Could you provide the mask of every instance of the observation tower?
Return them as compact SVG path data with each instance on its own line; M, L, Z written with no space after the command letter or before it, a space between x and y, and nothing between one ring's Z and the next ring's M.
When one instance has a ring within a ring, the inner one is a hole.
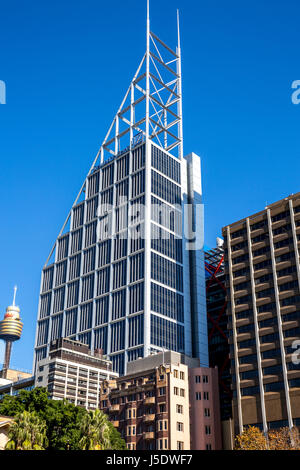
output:
M2 378L6 378L7 372L10 362L12 343L20 339L22 332L23 324L20 318L20 308L15 305L15 301L17 288L16 286L14 289L13 305L7 307L6 312L2 321L0 321L0 339L4 340L6 344L4 361L2 373Z

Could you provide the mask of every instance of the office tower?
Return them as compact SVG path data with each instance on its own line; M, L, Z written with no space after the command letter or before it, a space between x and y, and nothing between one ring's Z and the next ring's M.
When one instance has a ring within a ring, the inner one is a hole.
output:
M112 371L112 363L103 356L103 351L99 350L95 350L93 354L90 354L88 346L80 342L67 339L59 339L51 342L50 347L49 357L45 358L38 362L36 370L35 383L35 387L43 387L47 388L49 399L60 400L65 399L74 405L83 407L90 410L99 408L99 401L100 385L103 380L109 380L118 377L118 374Z
M42 271L41 287L35 349L35 362L48 356L50 341L62 337L76 339L88 345L91 351L101 347L113 362L113 369L124 375L128 362L165 348L200 357L202 366L208 365L204 261L201 243L203 239L203 217L201 211L201 179L200 158L192 153L183 158L181 71L181 55L178 24L178 44L175 52L150 30L149 9L147 19L146 51L115 117ZM186 217L184 208L189 202L189 211Z
M218 367L221 419L223 428L224 439L228 433L227 429L230 425L229 420L232 420L232 395L231 384L230 361L229 355L230 351L229 342L229 331L227 327L228 318L227 315L227 295L225 283L224 262L224 253L223 244L219 238L218 244L216 248L205 251L206 296L207 305L208 342L209 358L209 364L211 368ZM223 447L228 448L224 443Z
M13 305L7 307L6 312L2 321L0 321L0 339L4 340L6 345L5 348L5 354L3 368L0 374L2 378L6 379L9 367L11 355L12 343L20 339L22 332L23 324L20 318L20 309L15 305L15 301L16 293L17 288L15 286L14 291Z
M220 449L221 441L217 369L212 369L199 367L199 359L189 357L173 351L161 352L129 363L126 375L114 380L106 381L101 384L100 408L109 415L110 420L121 434L130 450L183 450L196 449L207 450Z
M300 192L270 205L260 212L223 228L225 259L225 269L228 291L228 307L233 384L235 433L240 433L246 425L257 425L265 432L270 429L286 426L300 426L300 374L298 349L300 336L300 276L299 253L300 227Z

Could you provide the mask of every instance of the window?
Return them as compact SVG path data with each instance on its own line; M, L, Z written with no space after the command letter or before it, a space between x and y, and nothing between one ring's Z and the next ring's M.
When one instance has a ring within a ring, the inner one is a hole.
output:
M200 383L201 382L201 378L198 374L196 377L195 375L195 381L196 383Z
M159 439L158 442L158 449L160 450L167 449L168 447L168 440L166 439Z
M132 444L127 444L128 451L129 450L136 450L136 446L135 448L136 444L134 443L130 443Z
M203 399L205 400L209 400L209 392L203 392Z
M183 423L181 422L177 422L177 431L183 432L184 428Z
M196 400L201 400L201 392L196 392Z
M136 432L136 427L134 426L127 426L127 436L134 436Z
M158 431L160 431L167 430L168 428L168 421L166 420L159 420L158 423Z
M165 404L161 404L160 406L159 404L159 412L162 413L166 412L166 405Z
M208 377L209 376L205 375L203 377L203 383L208 383Z
M246 235L246 229L244 228L239 230L238 230L230 234L230 238L233 239L237 238L244 235L245 233Z
M174 387L174 394L177 395L179 394L179 390L178 387Z
M166 393L166 387L160 387L159 390L159 396L165 395Z
M180 389L180 395L181 397L185 397L185 390L184 389Z
M207 435L211 435L211 427L209 426L205 426L205 434Z
M210 417L210 409L209 408L205 408L204 411L204 416L206 417Z
M270 383L264 385L265 392L276 392L284 389L284 383L281 381L278 382Z
M206 444L206 450L212 450L212 448L211 444Z
M131 419L136 417L136 410L135 408L131 408L127 410L127 419Z
M174 378L178 378L178 370L174 369L173 375L174 373Z
M183 414L183 405L181 405L177 404L176 407L176 412L182 414Z
M181 441L177 441L177 450L184 450L184 443Z
M184 380L185 376L184 372L180 372L180 379L183 380Z

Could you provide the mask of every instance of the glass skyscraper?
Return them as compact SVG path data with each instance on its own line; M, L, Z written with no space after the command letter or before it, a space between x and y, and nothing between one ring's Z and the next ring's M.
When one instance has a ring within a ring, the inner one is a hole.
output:
M113 369L124 375L128 362L156 351L173 350L200 358L201 366L208 366L206 310L203 241L203 219L200 158L193 153L183 158L181 75L181 58L178 26L178 45L175 52L150 31L149 15L147 21L147 50L117 114L65 222L42 272L35 350L35 363L48 355L51 341L61 337L76 339L88 345L91 350L100 349L113 361Z

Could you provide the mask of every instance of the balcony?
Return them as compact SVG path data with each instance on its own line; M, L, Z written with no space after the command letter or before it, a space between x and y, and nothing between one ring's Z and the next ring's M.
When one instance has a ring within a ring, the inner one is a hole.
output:
M151 405L155 404L155 397L146 397L144 400L144 405Z
M110 412L118 412L120 409L120 405L118 404L113 404L109 409Z
M144 422L151 422L155 421L155 414L148 414L143 416L145 417L143 418Z
M145 432L144 435L144 439L147 440L151 440L155 439L155 433L153 432Z

